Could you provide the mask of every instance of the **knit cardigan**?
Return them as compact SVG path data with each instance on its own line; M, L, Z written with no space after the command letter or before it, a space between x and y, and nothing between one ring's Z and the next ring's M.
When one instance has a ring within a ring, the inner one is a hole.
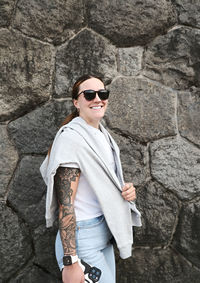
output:
M46 207L46 215L45 213L47 227L52 226L56 216L56 212L58 208L54 187L54 176L58 167L61 166L66 166L70 163L76 163L82 173L86 178L88 182L93 189L97 197L109 228L115 239L121 258L131 257L133 240L132 226L141 226L141 217L140 213L137 209L134 202L129 202L123 199L121 193L124 183L119 151L118 147L114 140L105 128L100 123L100 129L110 144L113 151L114 158L116 165L116 173L105 161L105 153L98 140L93 133L93 127L87 124L85 120L80 117L75 118L69 123L60 128L55 137L51 150L50 157L47 156L40 167L41 174L47 186Z

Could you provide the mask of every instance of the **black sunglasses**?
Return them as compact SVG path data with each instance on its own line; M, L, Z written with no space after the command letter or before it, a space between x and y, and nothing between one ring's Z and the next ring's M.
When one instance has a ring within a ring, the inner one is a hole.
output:
M109 95L109 90L103 89L101 89L97 91L93 90L85 90L79 93L77 97L77 99L79 95L83 93L84 94L84 98L88 101L92 101L96 96L96 92L101 100L105 100L108 99Z

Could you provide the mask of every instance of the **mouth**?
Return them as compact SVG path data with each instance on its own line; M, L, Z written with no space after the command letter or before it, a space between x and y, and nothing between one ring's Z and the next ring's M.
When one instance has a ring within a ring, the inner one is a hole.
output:
M89 107L94 110L98 110L102 108L104 106L92 106L94 107Z

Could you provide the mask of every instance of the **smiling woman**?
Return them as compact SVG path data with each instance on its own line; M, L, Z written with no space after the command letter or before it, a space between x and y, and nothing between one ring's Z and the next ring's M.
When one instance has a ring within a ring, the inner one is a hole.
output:
M131 256L133 239L132 226L141 226L140 214L135 205L136 192L132 183L124 183L118 147L112 137L100 122L104 115L108 105L109 91L105 89L103 80L86 74L75 82L72 92L72 98L76 111L67 117L57 134L45 160L41 166L41 173L47 185L46 212L47 227L52 226L56 216L57 208L59 212L59 229L56 240L56 256L59 267L62 272L63 283L78 283L85 282L83 271L80 264L80 259L95 267L97 271L101 270L100 283L115 283L115 262L113 244L114 239L123 259ZM91 282L97 282L91 276Z

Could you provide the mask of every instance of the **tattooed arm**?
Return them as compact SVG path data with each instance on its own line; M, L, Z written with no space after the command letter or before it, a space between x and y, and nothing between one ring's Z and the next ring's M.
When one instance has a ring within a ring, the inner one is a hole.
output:
M61 238L65 255L76 255L75 235L75 231L76 223L73 203L77 189L80 175L80 170L75 168L58 167L54 180L54 186L56 191L59 207L59 226ZM84 283L84 274L81 268L77 262L69 266L64 266L62 273L62 277L63 283Z

